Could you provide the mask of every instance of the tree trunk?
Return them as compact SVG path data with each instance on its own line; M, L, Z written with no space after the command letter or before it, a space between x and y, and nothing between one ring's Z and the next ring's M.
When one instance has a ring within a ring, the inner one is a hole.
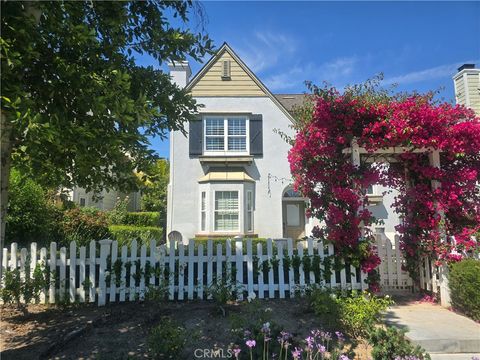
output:
M6 219L8 202L9 182L9 178L11 166L12 138L12 124L8 122L6 114L1 110L0 135L0 146L1 152L0 165L1 163L0 172L0 247L0 251L2 251L5 243L5 237ZM4 265L2 264L3 256L0 256L0 272Z

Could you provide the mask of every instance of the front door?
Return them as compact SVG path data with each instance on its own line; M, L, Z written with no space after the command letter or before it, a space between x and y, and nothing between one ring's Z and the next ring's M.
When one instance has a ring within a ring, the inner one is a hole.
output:
M286 238L298 239L305 236L305 203L302 199L302 201L283 201L283 236Z

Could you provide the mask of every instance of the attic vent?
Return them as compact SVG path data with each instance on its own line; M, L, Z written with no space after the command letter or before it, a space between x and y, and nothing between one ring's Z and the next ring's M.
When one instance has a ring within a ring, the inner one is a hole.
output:
M223 61L222 72L222 80L230 80L231 78L231 71L230 60L225 60Z

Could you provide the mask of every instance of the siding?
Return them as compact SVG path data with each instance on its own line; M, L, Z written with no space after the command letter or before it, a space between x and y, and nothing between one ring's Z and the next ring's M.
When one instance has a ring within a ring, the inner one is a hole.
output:
M265 93L257 84L242 68L226 50L223 54L198 81L191 90L191 94L195 97L200 96L226 96L230 97L237 96L267 96ZM221 80L223 60L230 60L231 68L231 76L230 80Z
M469 106L475 111L477 115L480 115L480 73L469 73L465 76L467 76L467 83L469 98Z
M455 78L456 94L456 102L459 104L465 105L466 103L465 91L463 78L462 76Z

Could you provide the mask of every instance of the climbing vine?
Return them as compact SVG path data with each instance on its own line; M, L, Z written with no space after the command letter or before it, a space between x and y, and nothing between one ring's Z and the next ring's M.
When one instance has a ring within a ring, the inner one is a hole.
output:
M310 111L303 111L295 126L297 132L288 155L295 188L311 200L307 215L322 220L326 226L314 228L314 236L333 243L337 254L353 265L360 264L363 270L369 274L369 285L372 290L377 290L378 276L375 270L380 261L373 246L373 235L368 228L377 222L368 209L366 190L370 185L378 184L400 191L393 205L402 220L397 227L410 274L415 278L419 260L426 255L432 256L438 261L453 261L461 259L466 252L478 249L478 245L470 236L480 228L480 192L477 185L480 171L480 119L469 109L462 106L436 102L432 93L423 95L396 94L380 89L378 81L371 81L361 85L349 87L342 93L330 87L319 88L311 85ZM352 163L351 156L346 149L350 148L353 140L367 150L369 161L362 161L358 167ZM440 152L441 168L432 166L428 156L434 151ZM378 150L402 146L404 153L382 155ZM456 241L443 241L453 236ZM431 186L434 181L439 186Z

